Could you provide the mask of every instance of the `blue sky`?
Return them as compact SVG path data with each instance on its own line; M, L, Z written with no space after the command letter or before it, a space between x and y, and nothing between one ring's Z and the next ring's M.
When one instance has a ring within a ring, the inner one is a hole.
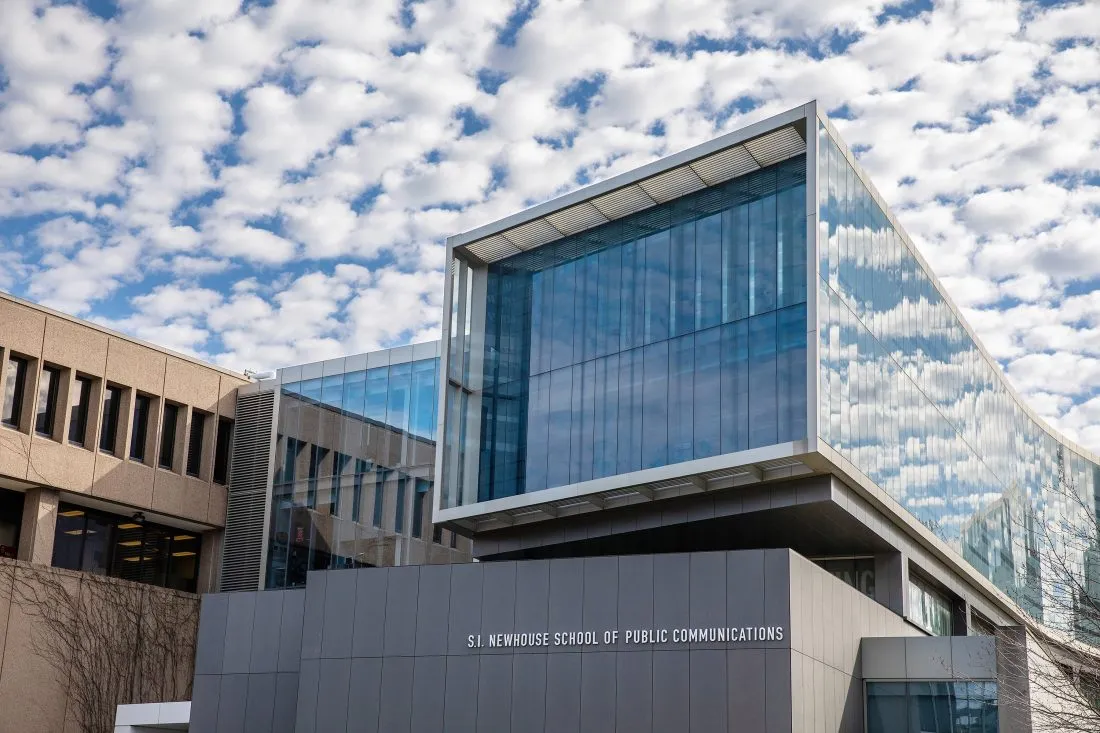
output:
M0 289L235 368L263 368L434 337L438 331L443 239L585 183L603 178L814 98L822 102L888 201L1017 387L1040 413L1094 449L1100 446L1100 39L1100 5L1084 2L816 0L565 0L251 0L94 0L73 4L4 0L0 28Z

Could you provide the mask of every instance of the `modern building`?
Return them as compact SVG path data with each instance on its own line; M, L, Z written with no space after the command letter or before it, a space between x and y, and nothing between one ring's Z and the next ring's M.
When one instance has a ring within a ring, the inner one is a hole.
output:
M300 585L303 568L360 567L305 574L305 588L208 595L203 600L190 727L195 731L527 731L957 732L1032 731L1039 692L1030 685L1028 630L1072 647L1057 581L1038 541L1068 491L1095 502L1100 459L1048 428L1013 391L815 102L450 239L440 361L433 522L472 541L473 563L376 568L335 519L349 502L319 466L385 465L417 480L425 474L338 447L319 420L290 417L303 404L345 415L348 374L365 368L340 363L280 375L280 397L296 405L280 411L271 471L280 472L271 514L266 586ZM396 427L421 437L412 421Z
M97 626L111 619L115 631L150 622L144 611L156 605L149 599L190 598L192 618L197 614L198 593L215 589L225 516L237 389L250 381L241 375L198 361L0 293L0 559L0 666L0 730L56 732L78 717L74 712L74 674L59 675L57 659L49 659L51 644L62 638L83 649L73 618L59 636L56 622L73 608L52 608L53 616L33 607L36 600L55 605L71 599L80 610L101 614ZM93 593L79 584L91 577L106 576L144 584L139 591L115 596L149 601L143 609L99 607L93 603ZM190 648L181 648L181 657L190 661ZM143 659L135 647L128 660ZM185 677L178 694L187 694Z
M439 345L437 341L279 369L273 378L260 380L238 391L241 430L231 484L220 588L227 591L305 586L307 571L335 569L470 561L470 540L433 523L438 391Z

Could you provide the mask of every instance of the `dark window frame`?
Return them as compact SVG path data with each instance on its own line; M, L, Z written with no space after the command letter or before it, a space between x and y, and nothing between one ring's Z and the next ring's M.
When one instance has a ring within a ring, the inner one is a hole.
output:
M213 482L222 485L228 485L231 470L234 422L230 417L218 416L215 440L215 449L213 473Z
M86 376L76 375L71 388L72 392L70 396L70 421L67 438L68 442L74 446L87 447L88 437L87 432L94 379ZM75 397L77 404L72 404Z
M151 396L135 392L133 415L133 422L131 428L131 441L129 453L130 460L142 463L146 463L147 444L149 435L150 419L152 412L153 400Z
M3 418L0 423L21 431L22 415L26 384L26 378L30 362L28 358L9 353L4 369L3 380L3 413L10 413L10 417ZM7 395L8 381L14 379L10 409ZM14 365L14 375L10 374Z
M174 470L176 442L180 413L182 406L175 403L164 401L162 412L162 423L157 463L158 467L170 471ZM171 412L171 419L168 418Z
M52 438L56 427L56 420L57 406L63 370L59 367L51 365L43 365L39 375L37 399L34 428L36 434L43 437Z
M99 447L100 452L116 456L118 439L118 425L121 414L121 404L124 393L124 387L113 385L108 385L104 387L103 398L103 409Z
M188 427L188 441L186 453L185 470L186 475L196 478L201 477L204 462L203 457L203 445L205 438L207 421L211 414L192 408L190 423Z

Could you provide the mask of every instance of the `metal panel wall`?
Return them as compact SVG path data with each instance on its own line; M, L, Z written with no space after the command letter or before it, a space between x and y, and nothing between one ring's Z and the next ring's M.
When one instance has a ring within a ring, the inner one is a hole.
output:
M194 733L237 731L468 733L570 733L611 730L770 733L855 730L860 717L859 638L919 633L898 617L787 549L640 556L600 557L312 572L306 590L213 595L204 599L192 721ZM625 630L761 627L782 626L783 639L774 641L625 643ZM596 632L597 643L538 646L489 646L489 634ZM286 662L296 652L300 657L300 670ZM619 638L604 640L603 632L619 631Z

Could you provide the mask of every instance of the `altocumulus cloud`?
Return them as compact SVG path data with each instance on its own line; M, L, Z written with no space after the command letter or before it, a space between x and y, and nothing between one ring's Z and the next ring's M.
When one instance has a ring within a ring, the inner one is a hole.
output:
M582 184L603 178L815 97L820 100L1012 379L1045 416L1095 449L1100 448L1100 296L1100 6L1087 1L1049 3L1006 0L632 0L280 0L235 4L227 0L93 0L76 4L2 0L0 17L0 287L229 366L260 368L433 337L438 333L444 238Z

